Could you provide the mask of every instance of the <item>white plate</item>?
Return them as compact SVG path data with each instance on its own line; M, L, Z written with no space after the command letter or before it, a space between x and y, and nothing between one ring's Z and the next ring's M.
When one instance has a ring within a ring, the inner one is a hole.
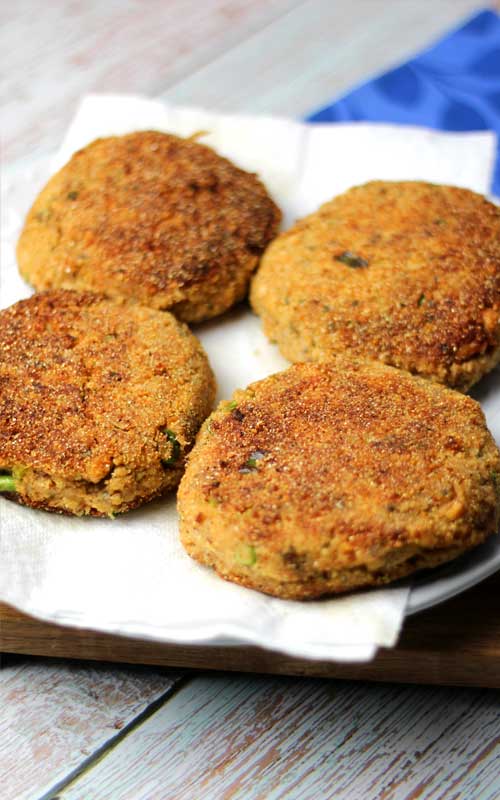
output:
M412 615L450 599L479 583L496 572L500 569L500 536L496 536L474 551L439 569L436 573L413 579L411 585L412 586L406 609L406 615Z
M362 660L373 656L376 644L390 646L395 642L408 591L397 587L374 590L312 604L299 604L263 596L224 582L186 557L178 543L173 498L126 516L120 522L77 520L42 514L18 506L8 511L12 524L6 522L4 574L0 573L4 599L40 618L71 625L161 641L183 641L189 644L247 642L305 657ZM236 385L242 385L286 366L264 337L257 318L237 312L197 330L216 370L221 393L226 397ZM17 275L12 250L21 219L47 175L50 163L44 159L21 164L7 172L4 188L7 194L2 231L6 249L2 261L2 306L32 293ZM412 587L406 613L411 614L439 603L479 582L500 567L500 537L453 564L405 584ZM413 130L415 150L431 172L421 177L446 182L446 175L435 176L436 167L450 151L449 136ZM497 441L500 437L500 374L495 373L481 383L480 398ZM356 135L369 135L372 153L378 140L380 153L385 152L388 137L402 148L401 169L406 169L408 134L378 126L374 129L355 128ZM484 141L476 134L453 137L453 147L475 153L474 164L484 158ZM268 153L277 199L284 208L288 195L275 178L277 152ZM346 128L315 131L325 142L331 133L346 145ZM259 150L260 154L276 123L267 120ZM235 122L217 118L220 131L229 131ZM398 162L391 145L391 169ZM321 176L327 180L325 162L321 160ZM245 120L243 126L248 139L250 121ZM289 216L298 211L290 199ZM338 164L328 162L328 169L335 173ZM228 340L234 357L227 359ZM457 155L450 167L464 161ZM239 132L230 143L240 142ZM329 145L329 154L340 149ZM257 131L262 123L251 121ZM211 126L197 124L197 131ZM280 162L280 181L285 166ZM428 147L428 159L421 155Z

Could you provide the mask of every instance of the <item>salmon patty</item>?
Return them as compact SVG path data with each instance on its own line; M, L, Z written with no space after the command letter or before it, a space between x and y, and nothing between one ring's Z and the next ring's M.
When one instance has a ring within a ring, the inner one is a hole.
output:
M375 182L349 189L279 236L269 247L252 285L251 305L262 318L266 335L277 342L283 354L291 361L326 361L341 353L377 360L465 391L500 361L500 209L479 195L465 189L414 182Z
M95 294L60 290L37 294L0 312L0 488L9 498L29 506L78 515L112 516L137 506L176 487L183 471L185 457L201 424L212 408L215 392L213 375L202 347L187 327L168 313L109 300Z
M111 297L124 297L157 309L167 309L184 321L195 322L221 314L246 295L249 280L265 247L277 232L281 214L257 177L240 169L205 146L194 141L155 131L144 131L122 136L99 139L81 150L52 178L38 196L28 215L18 244L17 255L21 275L38 290L61 288L96 291Z
M301 363L236 392L230 402L222 403L202 426L178 491L181 539L186 551L196 560L215 569L225 579L281 598L304 599L389 583L419 570L448 562L496 533L499 515L500 454L488 430L479 404L467 396L379 363L340 358L330 363Z

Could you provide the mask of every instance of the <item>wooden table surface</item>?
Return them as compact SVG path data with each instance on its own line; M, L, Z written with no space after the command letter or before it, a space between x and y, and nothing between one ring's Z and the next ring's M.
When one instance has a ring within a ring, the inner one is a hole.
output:
M0 675L0 797L4 800L55 798L69 800L276 800L282 798L353 800L473 799L499 800L500 708L498 693L487 689L416 686L291 677L252 676L178 669L4 655ZM19 0L1 5L1 30L4 161L13 162L56 149L83 93L91 91L133 92L215 109L302 115L371 74L395 64L486 4L471 0L180 0Z

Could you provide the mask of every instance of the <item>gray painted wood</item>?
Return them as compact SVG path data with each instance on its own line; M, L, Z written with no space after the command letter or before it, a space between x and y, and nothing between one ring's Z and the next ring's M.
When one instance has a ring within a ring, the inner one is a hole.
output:
M0 674L0 795L3 800L28 800L39 797L63 782L103 748L107 747L154 703L167 696L181 679L179 673L172 670L66 662L57 660L4 657Z
M496 800L500 795L498 779L499 719L498 693L485 691L376 686L321 681L223 676L195 677L176 694L164 700L176 676L161 670L23 660L8 661L0 675L0 775L2 800L36 800L58 783L67 785L75 770L92 765L62 792L63 800L216 799L275 800L279 798L321 799L448 800ZM2 83L4 159L20 158L56 148L82 94L89 91L141 92L175 101L227 109L301 115L362 79L401 60L486 3L473 0L289 0L148 0L147 4L129 0L52 0L42 6L34 0L3 4L0 44L6 67ZM156 701L162 706L145 721L139 719Z
M101 800L195 800L280 800L287 797L303 800L363 800L458 799L499 800L500 778L498 767L500 751L498 694L484 690L463 690L378 686L299 679L262 679L220 676L200 677L185 686L106 757L61 794L62 800L87 800L96 796Z
M1 3L0 45L4 67L0 90L3 106L2 131L5 160L13 160L57 148L83 94L90 91L158 94L255 33L298 3L299 0L176 0L86 0L82 2L66 0L18 0L14 3Z
M341 0L308 0L272 22L268 26L161 93L161 97L172 102L210 107L223 110L272 113L288 116L301 116L316 109L330 99L371 76L396 64L430 43L461 20L485 5L477 0Z

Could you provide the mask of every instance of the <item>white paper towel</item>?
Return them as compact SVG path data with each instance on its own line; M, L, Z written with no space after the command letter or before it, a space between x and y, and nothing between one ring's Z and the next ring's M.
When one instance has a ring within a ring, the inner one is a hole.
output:
M113 520L68 518L20 507L0 498L0 598L42 619L160 641L252 643L302 657L353 661L371 659L378 646L395 644L404 615L409 589L400 587L359 593L344 597L307 603L277 600L226 582L189 559L178 542L175 500L171 496ZM311 125L267 117L229 116L193 109L172 107L140 97L94 95L84 100L56 157L18 165L4 173L2 213L1 305L5 306L32 293L17 274L14 249L24 214L51 171L65 163L73 151L97 137L151 128L187 135L206 130L203 141L244 168L258 173L284 212L284 226L350 186L372 179L419 179L464 186L486 194L489 188L496 142L492 133L453 134L432 132L424 129L367 124ZM227 397L236 388L288 366L262 333L258 319L242 308L195 329L204 344L218 380L219 397Z

